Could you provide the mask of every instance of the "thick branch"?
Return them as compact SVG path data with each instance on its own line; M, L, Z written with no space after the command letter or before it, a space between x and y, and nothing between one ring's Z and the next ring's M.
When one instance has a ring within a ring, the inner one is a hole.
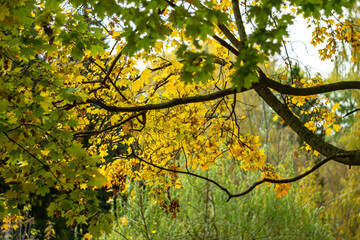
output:
M255 88L256 91L275 112L292 128L297 135L314 149L321 153L323 155L327 157L346 152L345 150L336 147L326 142L307 128L304 125L290 110L287 105L280 102L268 88L264 87ZM335 159L335 161L345 164L350 165L360 165L360 151L354 151L351 156L353 157Z
M247 38L244 26L241 15L239 7L239 3L238 0L232 0L232 4L235 20L238 31L240 38L241 44L242 46L240 47L244 47L244 44L247 39Z
M218 26L220 29L232 44L239 50L241 49L241 44L230 31L227 27L221 24L218 25Z
M217 41L224 47L234 54L234 55L238 55L239 54L238 50L237 50L232 46L229 44L224 40L216 35L211 36Z
M182 98L175 98L167 102L156 104L149 104L141 106L125 107L110 106L99 99L88 99L86 103L92 103L97 105L103 108L108 111L113 112L137 112L147 110L165 109L179 105L187 104L191 103L202 102L213 100L232 94L237 93L236 89L229 88L222 90L216 92L205 95L194 96ZM240 92L244 92L250 89L244 89Z
M349 81L333 83L324 85L306 88L297 88L286 85L280 83L270 79L260 72L260 81L263 85L268 87L280 93L285 94L296 96L306 96L319 94L329 92L341 90L352 89L360 89L360 81Z
M270 79L266 77L260 77L260 82L255 84L249 89L242 89L240 92L235 89L229 88L205 95L194 96L182 98L176 98L171 100L167 102L156 104L149 104L141 106L120 107L116 106L112 106L105 103L100 99L88 99L85 103L92 103L97 105L111 112L137 112L145 110L149 110L162 109L173 107L178 105L185 104L208 101L218 99L231 94L244 92L248 90L252 89L256 87L268 87L281 93L290 95L299 96L305 96L312 95L329 92L340 90L351 89L360 89L360 81L352 81L335 83L319 86L307 88L296 88L281 84Z

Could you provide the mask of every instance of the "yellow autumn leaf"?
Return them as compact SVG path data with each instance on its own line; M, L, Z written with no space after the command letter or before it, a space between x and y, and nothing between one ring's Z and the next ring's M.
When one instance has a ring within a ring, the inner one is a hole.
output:
M338 132L340 128L340 125L338 124L334 124L333 127L334 131Z
M154 47L156 52L161 52L163 48L163 42L159 41L155 43L155 47ZM148 70L147 68L146 70Z
M273 118L274 123L278 118L278 115L275 115Z
M85 233L87 234L84 234L84 238L87 239L91 239L92 237L93 236L89 233Z
M40 31L41 29L42 28L38 25L37 25L33 28L37 31ZM0 19L1 21L1 17Z
M287 76L285 75L281 75L280 78L282 80L287 80Z
M307 144L306 143L305 150L307 151L311 150L311 147Z
M326 133L327 135L331 135L332 131L332 130L333 129L330 128L326 129Z
M127 218L123 217L122 217L119 219L120 221L123 225L127 225L128 223L128 222Z
M142 82L140 80L136 80L132 85L131 89L133 90L131 91L138 92L141 88L142 86Z
M95 62L97 66L99 66L104 69L106 68L104 62L98 59L96 59Z
M108 155L107 150L100 150L99 152L99 156L102 157L104 157Z
M169 11L167 8L166 8L164 12L163 11L163 15L168 15Z
M147 83L149 82L149 78L151 78L152 77L151 70L147 68L141 73L140 80L142 83Z
M176 69L180 69L180 63L175 59L173 60L171 60L172 66Z
M1 228L1 229L5 230L5 231L9 229L10 225L7 223L6 223L2 225Z
M41 150L41 152L44 156L48 156L50 152L50 150L48 149L44 149L46 150Z
M16 224L15 223L12 227L15 231L20 227Z
M81 82L86 81L86 77L79 75L81 76L77 76L75 79L76 82L79 83L83 83Z
M114 39L120 36L121 34L121 32L119 31L114 31L112 35L112 39L113 37Z
M125 134L123 135L127 135L130 131L129 132L130 126L127 124L123 125L122 126L122 132Z
M332 107L332 111L334 111L334 113L337 109L341 108L340 107L339 103L335 103Z

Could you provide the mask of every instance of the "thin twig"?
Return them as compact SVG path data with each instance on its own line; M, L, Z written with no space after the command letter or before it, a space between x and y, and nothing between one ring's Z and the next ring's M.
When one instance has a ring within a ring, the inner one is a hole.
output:
M294 182L299 180L303 178L316 170L326 163L336 158L344 158L349 157L352 155L349 153L343 153L339 154L336 154L327 158L326 158L314 166L314 167L307 171L295 177L287 179L274 179L264 178L261 180L256 182L250 187L246 190L242 192L237 194L229 195L229 199L227 201L234 197L239 197L245 195L249 193L256 187L266 182L277 184L281 184Z
M122 55L122 49L117 55L113 61L104 79L103 78L103 82L107 82L106 81L109 77L117 62L120 58Z
M107 69L105 69L97 63L96 62L95 60L90 57L88 59L99 68L100 68L102 72L106 74L107 73L106 70Z
M231 194L228 190L228 189L224 187L217 182L211 179L194 173L186 171L176 170L165 168L152 163L147 161L133 153L129 156L133 156L136 158L140 161L152 166L161 170L167 171L170 172L184 174L196 177L210 182L214 184L222 190L227 193L227 195L231 196Z
M360 110L360 108L353 110L345 114L343 117L344 118Z
M135 118L144 114L144 111L138 113L133 115L117 124L108 127L97 131L93 131L83 132L76 133L72 136L77 137L81 137L88 136L97 135L104 132L111 130L118 127Z
M299 180L310 174L319 168L323 165L331 160L338 158L345 158L353 156L351 153L344 153L336 154L332 156L326 158L317 164L309 170L295 177L287 179L274 179L264 178L256 182L250 187L246 190L240 193L236 194L231 194L228 189L223 186L214 180L188 171L176 170L162 167L155 164L147 161L141 158L134 153L132 153L128 156L133 156L141 162L143 162L158 169L170 172L188 175L202 179L212 183L218 187L228 195L227 202L232 198L243 196L249 193L253 190L258 186L266 182L277 184L281 184L294 182Z
M124 238L124 239L129 240L128 238L119 231L113 228L110 229L115 232Z

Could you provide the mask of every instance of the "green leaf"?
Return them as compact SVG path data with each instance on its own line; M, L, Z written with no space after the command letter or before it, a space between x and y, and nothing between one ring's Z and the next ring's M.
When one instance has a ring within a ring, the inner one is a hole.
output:
M48 192L49 194L50 190L48 186L44 186L40 187L36 190L36 194L43 196L45 196Z
M59 14L56 14L55 19L56 24L60 26L63 26L66 22L67 18L66 14L61 13L57 13Z
M77 224L87 224L87 220L88 218L84 215L80 215L80 216L75 218Z
M96 175L96 176L91 178L88 182L88 186L96 187L101 188L104 183L106 182L106 178L105 177L100 175Z
M46 1L45 5L46 9L58 10L60 9L59 5L63 2L62 1L56 0L46 0Z
M82 43L79 43L75 45L74 49L73 49L71 54L74 59L76 60L80 60L84 55L84 48Z
M76 27L76 30L80 32L80 33L84 33L88 31L88 23L84 22L85 21L80 21Z

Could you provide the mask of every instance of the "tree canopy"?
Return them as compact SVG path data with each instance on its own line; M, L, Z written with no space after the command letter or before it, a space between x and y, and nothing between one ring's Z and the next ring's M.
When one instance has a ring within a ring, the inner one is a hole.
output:
M68 1L46 0L5 0L0 5L0 69L0 157L0 218L5 219L2 230L9 228L8 223L22 217L20 209L42 198L42 206L49 217L65 219L67 225L85 224L93 236L109 230L114 217L105 209L101 208L100 191L115 195L125 193L132 182L139 181L150 190L151 196L165 212L175 216L180 207L176 199L169 197L169 189L183 189L181 176L185 174L211 182L221 189L229 200L245 195L263 183L273 187L279 198L287 193L291 183L306 176L331 160L350 167L360 165L360 149L343 149L330 139L341 128L339 109L342 103L330 101L327 94L343 90L360 89L360 82L340 79L328 84L321 75L296 77L296 62L287 56L282 66L283 74L274 74L265 67L278 55L286 55L289 44L285 40L296 17L304 17L314 30L312 44L322 46L318 54L320 59L344 59L355 70L359 59L360 20L351 17L351 8L358 3L352 0L326 1L291 0L287 1L275 0L250 1L226 0L164 0L142 1L136 0ZM238 96L248 91L255 91L274 113L274 120L289 128L304 142L303 148L319 157L319 161L310 169L295 177L281 176L267 159L259 137L243 130L242 125L247 117ZM236 160L240 169L259 173L257 182L231 189L219 182L195 171L199 169L205 171L227 158ZM357 108L348 114L357 114ZM129 197L138 190L133 189Z

